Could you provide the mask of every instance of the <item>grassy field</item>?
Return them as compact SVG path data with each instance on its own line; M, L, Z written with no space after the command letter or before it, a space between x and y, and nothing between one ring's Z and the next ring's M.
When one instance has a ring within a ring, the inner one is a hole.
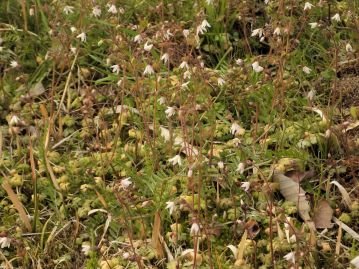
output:
M312 0L308 2L292 0L77 0L0 0L0 268L68 269L183 268L296 268L359 268L359 1Z

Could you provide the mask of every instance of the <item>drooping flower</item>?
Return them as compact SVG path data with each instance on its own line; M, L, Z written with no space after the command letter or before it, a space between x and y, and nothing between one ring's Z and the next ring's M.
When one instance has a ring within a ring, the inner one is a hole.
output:
M77 31L76 27L72 26L71 28L70 26L70 31L73 33Z
M218 87L219 86L223 86L225 84L225 80L223 78L219 77L217 80Z
M291 251L293 252L290 252L283 257L284 259L294 264L295 264L295 252Z
M63 8L63 12L67 15L74 12L74 7L72 6L67 5Z
M237 65L242 65L243 64L243 60L239 58L240 59L236 59L235 62Z
M84 32L80 33L78 36L77 34L77 39L78 37L81 41L82 42L86 42L87 39L86 34L87 33Z
M236 135L238 132L238 134L243 132L244 129L237 123L235 122L233 123L232 124L230 130L230 131L232 135Z
M311 89L307 94L307 98L311 101L314 99L316 92L315 90Z
M0 237L0 248L9 248L11 243L11 239L7 237Z
M224 162L223 161L219 161L221 162L217 162L219 163L217 164L219 169L221 170L224 169Z
M262 72L264 69L262 66L260 66L258 61L257 61L253 63L252 62L252 67L255 72L258 73Z
M241 184L241 188L244 189L245 193L246 191L247 193L250 187L250 182L246 181L247 182L242 182Z
M211 26L208 22L207 20L203 20L199 26L197 26L197 32L196 30L197 35L201 34L205 34L203 33L207 32L207 28L210 28Z
M315 6L309 2L306 2L304 5L304 11L307 10L309 10L313 7Z
M111 68L113 73L119 74L120 69L119 65L115 64L117 65L112 65Z
M113 14L117 14L117 9L115 5L113 4L109 7L108 12Z
M174 107L167 107L167 109L165 111L166 117L169 118L174 115L175 115L176 111L176 108Z
M306 66L305 65L302 69L303 72L307 74L310 74L312 70L310 70L312 69Z
M92 12L93 16L97 18L98 16L99 18L101 14L101 10L99 6L95 6L94 8L93 6Z
M165 97L161 97L158 99L158 103L161 105L163 105L165 103L166 99Z
M85 242L82 244L82 248L81 251L85 254L83 255L88 256L90 251L91 251L91 246L89 242Z
M261 38L263 35L263 28L258 28L253 30L251 35L252 37L257 36Z
M161 126L160 127L160 133L161 137L163 137L165 141L169 141L170 139L170 131L167 129Z
M184 29L182 32L185 38L187 38L189 35L190 31L188 29Z
M193 169L191 168L188 170L187 177L192 178L193 174Z
M275 35L280 35L281 34L281 30L280 27L276 27L273 33Z
M133 40L135 41L133 42L140 43L142 42L142 36L139 34L135 36Z
M339 13L336 13L335 15L330 18L335 21L340 22L341 20Z
M309 23L309 24L311 28L312 29L316 28L320 25L316 22L311 22L313 23Z
M188 84L191 82L189 81L186 82L181 84L181 89L188 89Z
M144 73L143 71L143 75L151 75L155 73L153 67L151 65L147 65L145 68Z
M122 179L120 183L122 188L126 189L127 188L132 184L132 181L129 180L131 179L129 176L128 178Z
M17 61L11 61L10 64L11 67L14 68L18 67L19 65Z
M12 126L16 126L18 123L19 125L20 119L17 115L12 115L11 119L10 117L9 125Z
M185 61L184 61L180 64L179 68L184 69L185 67L188 71L189 67L189 66L187 62Z
M190 235L198 235L200 231L200 226L195 222L194 222L191 227L190 230Z
M353 52L353 49L350 43L347 43L345 49L346 47L346 51L349 52Z
M178 155L176 155L173 157L169 159L168 158L168 162L172 164L174 167L177 163L180 167L182 164L182 160L180 156L181 155L176 154Z
M175 203L172 201L167 201L166 204L166 209L168 209L170 214L171 216L172 214L175 209Z
M161 59L165 64L168 63L169 59L169 54L168 53L164 53L161 57Z
M153 44L149 44L148 41L144 44L144 50L148 52L151 51L151 50L153 46Z

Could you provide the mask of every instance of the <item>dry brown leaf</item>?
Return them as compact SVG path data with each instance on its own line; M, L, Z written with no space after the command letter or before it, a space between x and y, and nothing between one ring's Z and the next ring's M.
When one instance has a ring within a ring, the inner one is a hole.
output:
M333 225L331 221L333 214L333 210L330 206L328 201L326 200L320 200L317 204L314 210L314 215L313 220L315 224L315 227L321 229L327 228L331 228Z
M287 201L293 202L297 204L299 214L301 218L305 221L310 221L311 219L309 215L310 207L309 203L306 199L305 195L305 191L302 189L298 183L293 181L292 179L277 171L274 171L273 176L274 180L278 181L280 185L280 191Z

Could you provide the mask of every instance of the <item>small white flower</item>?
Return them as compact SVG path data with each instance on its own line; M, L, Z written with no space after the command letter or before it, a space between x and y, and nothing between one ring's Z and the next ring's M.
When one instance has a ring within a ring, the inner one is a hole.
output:
M304 5L304 11L307 10L309 10L313 7L315 6L309 2L306 2Z
M293 252L290 252L283 257L284 259L294 264L295 264L295 252L291 251Z
M74 12L74 8L75 7L66 5L63 10L63 12L67 15Z
M201 24L202 27L205 28L210 28L211 26L208 22L207 20L203 20Z
M257 61L253 63L252 62L252 67L255 72L258 73L262 72L264 69L263 67L259 65L258 61Z
M359 269L359 256L356 256L355 258L350 261L350 263L356 268L354 269Z
M174 115L175 115L176 111L176 108L174 107L167 107L167 110L166 108L165 113L167 117L168 118Z
M242 175L244 173L245 165L243 162L240 162L237 167L236 171L240 173Z
M100 17L101 13L101 10L99 6L95 6L94 8L93 6L92 13L94 17Z
M316 28L320 25L316 22L311 22L313 23L309 23L309 24L311 28L312 29Z
M184 69L185 67L188 71L189 67L189 66L187 62L185 61L184 61L180 64L179 68Z
M151 65L147 65L145 68L144 73L143 71L143 75L151 75L155 73L153 67Z
M183 77L185 80L188 79L192 78L191 77L191 72L188 70L184 72Z
M161 97L158 99L158 103L161 105L163 105L165 103L166 99L165 97Z
M335 15L330 18L335 21L340 22L341 20L339 13L336 13Z
M241 184L241 188L244 189L245 192L249 192L248 191L250 187L250 182L246 181L248 182L242 182Z
M78 36L77 34L77 38L79 38L82 42L86 42L87 36L86 38L86 34L87 33L84 32L80 33Z
M168 53L164 53L161 57L161 60L166 64L169 60L169 54Z
M135 41L133 42L140 43L142 42L142 38L140 34L139 34L135 36L133 40Z
M331 134L331 130L329 129L327 129L325 133L325 137L328 138L330 138Z
M198 235L200 231L200 229L199 225L195 222L194 222L191 227L190 230L190 235Z
M151 50L153 46L153 44L149 44L148 41L144 44L144 50L148 52L151 51Z
M193 169L191 168L188 170L187 177L192 178L193 174Z
M219 77L217 80L218 87L219 86L223 86L225 84L225 80L223 78Z
M117 9L115 5L113 4L109 7L108 12L113 14L117 14Z
M188 84L191 82L189 81L186 82L182 84L181 85L181 89L188 89Z
M168 209L170 214L171 216L172 214L175 209L175 203L171 201L167 201L169 202L166 202L166 209Z
M269 0L265 0L264 3L267 5L269 2Z
M115 73L119 74L120 70L120 69L119 65L115 64L117 65L113 65L109 68L111 68L113 73Z
M242 131L243 128L237 123L235 122L233 123L232 124L230 130L230 131L232 135L236 135L237 133Z
M189 35L190 31L188 29L184 29L182 32L185 38L187 38Z
M169 141L170 139L170 134L169 130L161 126L160 127L160 133L161 137L163 137L165 141Z
M307 94L307 98L311 101L314 99L316 92L315 90L311 89Z
M0 248L8 248L10 247L11 239L7 237L0 237Z
M70 26L70 31L73 33L77 31L76 27L72 26L71 28Z
M164 35L164 38L167 40L171 39L169 38L173 36L173 35L170 30L171 29L167 29L167 30Z
M280 35L281 33L281 29L278 27L276 27L273 33L275 35Z
M242 65L243 64L243 60L239 58L240 59L236 59L235 62L237 65Z
M29 11L29 16L31 16L31 17L35 15L35 11L34 8L30 8Z
M132 181L130 181L131 178L129 177L127 178L126 178L122 180L121 181L120 183L122 188L126 189L127 188L132 184Z
M310 74L312 70L308 67L306 66L305 65L302 69L303 72L307 74Z
M219 163L217 164L219 169L221 170L224 169L224 162L223 161L219 161L221 162L217 162Z
M210 28L211 26L208 22L207 20L203 20L201 24L198 26L197 27L197 31L196 29L197 36L200 34L205 34L203 33L207 32L207 28Z
M253 30L251 35L252 37L256 36L261 37L263 36L263 28L258 28Z
M88 256L90 251L91 251L91 246L89 242L84 242L82 245L82 249L81 251L85 254L83 255Z
M10 127L11 126L15 126L20 122L20 118L18 116L14 115L13 114L9 122Z
M18 67L19 65L17 61L11 61L10 64L11 67L14 68Z
M177 163L180 167L182 164L182 160L180 156L181 155L176 154L178 155L176 155L173 157L169 159L168 158L168 162L170 162L174 167Z
M347 43L345 49L346 47L346 51L349 52L353 52L353 49L350 43Z
M71 45L70 50L73 54L76 54L76 47L72 47Z
M128 252L124 252L126 253L123 253L122 257L126 260L130 258L130 254Z

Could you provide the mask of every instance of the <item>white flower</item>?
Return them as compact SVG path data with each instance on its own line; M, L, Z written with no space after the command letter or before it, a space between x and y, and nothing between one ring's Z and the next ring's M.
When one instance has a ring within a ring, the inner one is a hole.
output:
M109 68L111 68L113 73L115 73L119 74L120 69L119 65L115 64L117 65L113 65Z
M353 49L350 43L347 43L345 49L346 47L346 51L349 52L353 52Z
M308 24L311 26L311 29L317 28L319 24L316 22L313 22L311 23Z
M11 61L10 64L11 67L14 68L18 67L19 65L17 61Z
M161 57L161 60L166 64L169 60L169 54L168 53L164 53Z
M76 47L72 47L71 45L70 50L73 54L76 54Z
M239 58L240 59L235 60L235 63L238 65L242 65L243 64L243 60Z
M34 16L35 12L34 8L30 8L29 11L29 16L32 16L30 17Z
M197 27L197 32L196 30L197 35L201 34L205 34L203 33L207 32L207 28L210 28L211 26L208 22L207 20L203 20L201 24L198 26Z
M306 66L305 65L302 69L303 72L307 74L310 74L312 70L308 67Z
M121 180L120 185L121 183L121 187L125 189L129 187L132 183L130 180L131 179L129 176L128 178L124 178L126 179Z
M188 170L187 177L191 178L193 175L193 169L191 168Z
M128 252L124 252L126 253L123 253L122 257L126 260L129 259L130 255Z
M153 44L149 44L148 41L144 44L144 50L148 52L151 51L151 50L153 46Z
M189 81L186 82L182 84L181 85L181 89L188 89L188 84L191 82Z
M325 133L325 137L328 138L330 138L331 134L331 130L329 129L327 129Z
M170 29L167 29L164 35L164 37L166 40L171 39L169 38L173 36L173 35L170 31Z
M273 33L275 35L280 35L281 33L281 29L278 27L276 27Z
M175 203L171 201L167 201L169 202L166 202L166 209L168 209L170 214L171 216L172 214L175 209Z
M307 10L309 10L313 7L315 6L309 2L306 2L304 5L304 11Z
M243 174L244 173L245 165L243 162L240 162L238 165L237 169L235 170L241 174Z
M190 79L191 77L191 72L188 70L184 72L183 77L185 79Z
M140 34L139 34L135 36L133 40L135 41L133 42L140 43L142 42L142 38Z
M249 192L248 191L250 187L250 182L246 181L248 182L242 182L241 184L241 188L243 188L245 192Z
M13 115L10 120L9 123L10 126L15 126L20 122L20 118L18 116L14 115Z
M180 64L179 68L184 69L185 67L188 71L189 67L189 66L187 62L185 61L184 61Z
M77 31L76 27L72 26L71 28L70 26L70 31L73 33Z
M184 29L182 32L185 38L187 38L189 35L190 31L188 29Z
M199 225L195 222L194 222L191 227L190 230L190 235L197 235L199 233L200 229Z
M263 67L259 65L258 61L257 61L253 63L252 62L252 67L255 72L258 73L262 72L264 68Z
M223 78L219 77L217 80L218 87L219 86L223 86L225 84L225 80Z
M74 12L73 10L75 9L73 8L75 7L66 5L63 10L63 12L67 15Z
M116 86L121 86L123 82L123 80L121 78L116 84L118 85Z
M256 36L261 37L263 36L263 28L258 28L253 30L251 35L252 37Z
M350 261L350 263L356 268L354 269L359 269L359 256L356 256L355 258Z
M87 36L86 38L86 34L87 33L84 32L80 33L78 36L77 34L77 38L79 38L82 42L86 42Z
M145 74L151 75L155 73L153 67L151 65L147 65L145 68L144 73L143 71L143 75L147 75Z
M267 4L269 3L269 0L265 0L264 3Z
M0 248L9 248L10 246L11 241L10 238L6 237L0 237Z
M176 108L174 107L167 107L167 110L166 108L165 113L167 117L168 118L174 115L176 111Z
M91 250L91 246L89 242L84 242L82 245L82 249L81 251L85 254L83 255L87 256Z
M283 257L285 260L289 261L294 264L295 264L295 252L291 251L293 252L290 252Z
M224 162L223 161L219 161L221 162L217 162L219 163L217 164L219 169L221 169L221 171L224 167Z
M117 14L117 9L115 5L113 4L109 7L108 12L113 14Z
M164 104L166 100L165 97L161 97L158 99L158 103L161 105L163 105Z
M335 15L330 18L333 20L339 22L341 21L339 13L336 13Z
M316 92L315 90L311 89L307 94L307 98L311 101L314 99Z
M182 161L180 155L176 154L178 155L176 155L172 158L168 159L168 163L169 161L174 167L177 163L180 167L182 165Z
M95 6L94 8L93 6L92 13L94 17L99 17L101 14L101 10L99 6Z

